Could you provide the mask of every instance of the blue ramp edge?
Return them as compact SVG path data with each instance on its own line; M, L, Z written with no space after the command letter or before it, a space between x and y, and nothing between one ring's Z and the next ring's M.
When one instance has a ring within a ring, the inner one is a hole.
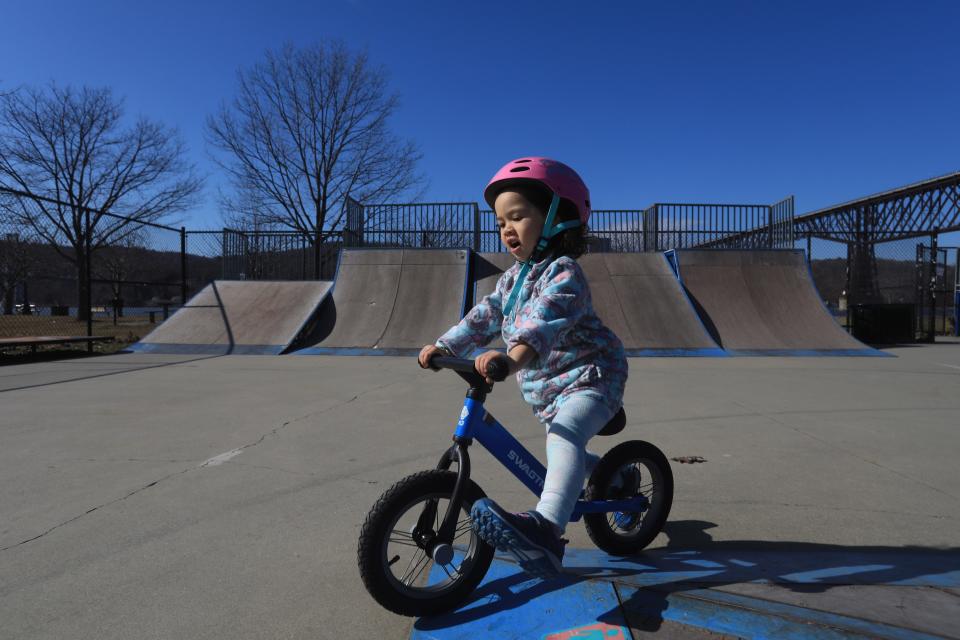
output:
M861 349L731 349L726 351L733 356L785 357L897 357L890 354L870 347Z
M278 355L285 349L285 345L249 345L245 344L231 345L191 344L165 343L143 343L139 342L128 346L124 351L153 354L196 355Z
M293 351L287 355L296 355L353 356L415 356L419 354L421 348L387 348L383 349L357 348L311 347Z
M470 602L456 611L444 615L421 618L414 624L411 640L474 640L479 638L559 640L563 638L592 637L613 640L630 638L614 587L610 582L583 580L575 576L562 576L554 580L544 581L527 576L516 564L495 559L484 580L474 593ZM441 579L441 575L431 575L430 581Z
M629 357L726 357L731 354L719 348L700 348L678 349L635 349L625 349L625 354Z

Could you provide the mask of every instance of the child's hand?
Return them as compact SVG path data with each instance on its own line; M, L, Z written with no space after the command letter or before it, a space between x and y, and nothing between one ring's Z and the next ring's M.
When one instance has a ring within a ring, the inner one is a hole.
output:
M436 355L442 355L443 351L435 345L425 345L418 356L418 362L422 369L431 368L430 364L430 359Z
M506 357L509 367L509 372L512 373L516 371L516 364L511 358L497 351L491 350L483 353L475 358L475 368L478 373L483 376L488 384L492 384L496 382L487 375L488 366L493 360Z

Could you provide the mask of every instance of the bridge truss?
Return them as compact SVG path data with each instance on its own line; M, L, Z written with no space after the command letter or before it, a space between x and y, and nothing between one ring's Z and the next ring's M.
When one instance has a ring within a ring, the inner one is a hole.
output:
M868 303L880 300L875 249L878 244L904 239L929 237L936 256L937 234L960 230L960 171L799 216L794 219L794 234L797 239L814 238L845 243L848 251L848 300L852 303Z

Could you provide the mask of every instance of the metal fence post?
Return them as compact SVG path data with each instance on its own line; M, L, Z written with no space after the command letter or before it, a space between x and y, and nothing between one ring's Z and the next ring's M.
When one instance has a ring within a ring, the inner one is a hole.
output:
M775 248L775 233L774 210L773 206L767 206L768 226L769 229L768 234L768 244L767 248L771 249Z
M851 287L851 279L852 265L851 267L852 256L854 252L852 243L846 242L847 255L845 273L845 287L843 294L846 299L846 325L848 332L853 333L853 329L851 319L852 318L851 311L854 296Z
M321 280L321 256L322 234L322 230L318 222L314 239L314 258L315 262L314 275L314 280Z
M481 238L481 222L479 205L474 202L474 220L473 225L474 229L473 240L473 250L476 252L480 252Z
M186 231L185 227L180 227L180 242L181 264L181 306L185 306L187 299L188 290L187 287L187 273L186 242Z
M938 275L937 268L939 260L937 238L937 234L932 234L931 239L930 270L929 289L931 316L930 340L934 343L937 333L937 277Z
M87 336L92 338L93 334L92 309L92 260L91 251L92 243L91 241L92 231L90 219L90 208L84 208L86 233L85 236L85 272L86 290L85 301L87 324ZM88 340L87 347L88 353L93 353L93 342Z

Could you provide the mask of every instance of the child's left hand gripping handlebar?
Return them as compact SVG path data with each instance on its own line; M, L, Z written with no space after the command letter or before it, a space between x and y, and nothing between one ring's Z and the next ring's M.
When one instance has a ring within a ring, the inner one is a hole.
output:
M448 356L436 355L430 359L430 366L439 369L450 369L458 372L462 374L469 374L479 377L479 375L475 368L475 360ZM507 356L503 355L491 360L487 367L486 376L496 382L502 382L509 374L509 364ZM466 375L463 375L464 378L472 382Z

